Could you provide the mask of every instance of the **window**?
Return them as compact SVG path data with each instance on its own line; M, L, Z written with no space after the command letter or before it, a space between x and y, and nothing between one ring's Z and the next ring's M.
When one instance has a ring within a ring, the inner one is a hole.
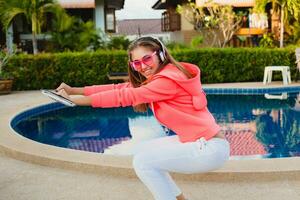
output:
M162 31L166 31L164 32L170 31L174 31L181 30L181 25L180 14L176 13L176 11L169 10L169 11L164 12L162 15Z
M106 32L115 32L115 22L116 24L115 17L115 10L113 9L108 9L106 10L105 21L105 26Z

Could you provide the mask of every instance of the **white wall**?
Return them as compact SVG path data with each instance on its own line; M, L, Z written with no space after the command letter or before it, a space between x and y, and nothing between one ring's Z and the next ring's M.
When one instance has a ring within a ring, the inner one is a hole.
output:
M182 31L175 31L171 33L170 36L170 40L175 42L182 43L184 42L183 34Z
M160 39L164 42L169 42L171 40L171 36L169 35L172 35L168 32L164 33L156 34L148 34L140 35L144 37L145 36L150 36L155 37ZM128 35L124 36L127 38L131 41L136 39L140 36L136 35ZM116 34L115 36L117 36Z
M11 24L8 28L6 34L6 45L10 53L11 52L13 51L13 25Z
M189 22L188 21L183 15L179 15L181 16L181 29L182 31L187 30L194 30L194 25Z
M101 29L104 33L105 29L105 17L104 4L104 0L95 0L95 4L94 17L95 19L94 20L96 28L97 29Z

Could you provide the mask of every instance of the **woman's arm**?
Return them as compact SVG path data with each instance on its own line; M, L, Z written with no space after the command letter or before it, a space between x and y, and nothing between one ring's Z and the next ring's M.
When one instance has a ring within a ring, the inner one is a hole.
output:
M57 93L57 94L62 96L70 100L77 105L82 106L91 106L91 97L89 96L82 96L74 97L70 97L67 92L63 89L60 89Z
M143 103L147 103L166 100L171 99L176 95L178 86L175 81L165 77L159 77L143 86L136 88L131 87L127 88L115 89L101 92L91 95L91 103L90 101L92 107L119 107L132 106L137 105Z
M61 83L59 87L57 88L56 89L57 92L61 91L59 90L63 90L69 95L83 95L84 93L84 88L82 87L72 87L70 86L65 83Z
M77 105L83 106L102 107L122 107L135 105L143 103L148 103L157 101L161 101L171 99L176 95L177 91L177 84L172 80L168 78L164 77L160 77L143 86L136 88L131 87L127 88L113 89L100 92L94 94L89 96L71 97L63 89L58 92L58 94L72 101Z
M84 87L72 87L72 91L71 94L74 95L83 95L84 93Z
M78 87L72 87L68 85L65 83L61 83L59 87L57 88L56 89L57 92L63 89L68 95L83 95L88 96L97 93L109 90L126 88L131 86L132 85L128 82L125 83L115 84L94 85L92 86Z
M91 106L91 97L87 96L81 96L79 97L70 97L70 100L76 104L76 105L83 106Z
M83 95L87 96L95 94L101 92L110 90L126 88L132 87L130 86L132 85L128 82L125 83L113 84L98 85L88 86L87 86L83 88Z

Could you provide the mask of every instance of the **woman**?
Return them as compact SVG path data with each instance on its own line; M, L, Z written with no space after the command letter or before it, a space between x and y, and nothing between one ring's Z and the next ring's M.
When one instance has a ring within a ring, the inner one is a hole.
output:
M221 167L229 157L229 144L208 109L206 97L201 85L200 78L200 71L198 67L192 64L186 63L180 63L174 60L162 43L157 39L150 37L141 37L130 44L128 52L129 59L128 68L130 82L129 83L93 86L89 86L82 88L77 88L71 87L63 83L57 88L59 94L73 101L75 104L85 106L90 105L94 107L116 107L133 106L136 111L145 112L149 107L160 123L174 131L176 135L154 139L143 143L135 148L135 152L133 160L133 166L136 173L140 179L148 188L156 200L185 200L184 195L172 179L168 172L191 173L206 172ZM82 96L73 98L68 95L81 94Z

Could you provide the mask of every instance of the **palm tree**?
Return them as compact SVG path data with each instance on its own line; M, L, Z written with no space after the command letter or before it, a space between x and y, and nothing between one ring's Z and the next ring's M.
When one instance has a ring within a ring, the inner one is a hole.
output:
M20 15L24 16L29 24L31 24L32 37L33 53L36 54L38 53L37 44L37 37L36 39L37 34L41 33L41 26L45 23L46 19L46 14L51 12L55 16L61 15L61 13L65 13L64 9L54 0L0 0L0 19L3 25L4 32L6 31L13 21L14 18Z
M289 24L289 22L290 18L294 18L295 20L299 22L300 6L300 0L272 0L272 6L275 12L276 10L279 11L280 9L280 21L281 19L280 28L280 48L284 47L283 46L284 32L284 24Z
M255 7L260 9L261 11L261 7L265 7L267 3L272 3L273 12L277 12L279 14L280 11L280 45L281 49L283 47L284 31L284 24L289 25L289 21L292 20L299 22L300 20L300 0L256 0L255 5L256 3Z

